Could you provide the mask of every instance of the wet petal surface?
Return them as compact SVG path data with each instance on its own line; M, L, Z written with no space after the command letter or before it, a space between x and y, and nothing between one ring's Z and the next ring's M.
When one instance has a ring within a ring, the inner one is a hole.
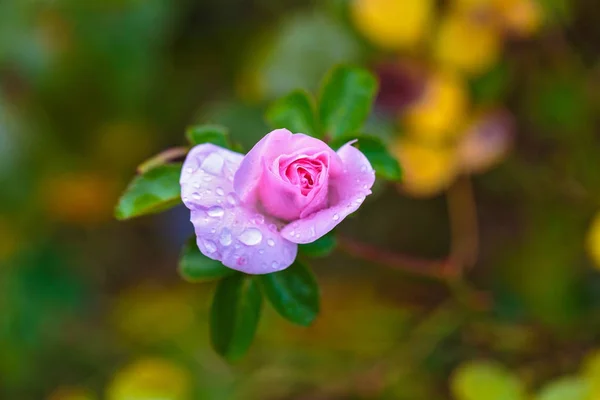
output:
M342 160L344 169L339 176L330 176L329 199L330 204L327 208L295 221L282 228L282 236L288 240L300 244L311 243L329 232L347 216L357 210L371 192L375 179L375 172L364 154L349 143L340 148L337 153Z
M233 187L234 176L245 156L211 144L202 144L191 150L184 164L180 181L181 185L183 202L191 210L191 220L194 226L198 245L202 253L208 257L220 261L226 266L250 274L263 274L283 270L294 262L297 252L297 245L283 238L280 233L277 221L256 211L253 207L246 206L235 193Z

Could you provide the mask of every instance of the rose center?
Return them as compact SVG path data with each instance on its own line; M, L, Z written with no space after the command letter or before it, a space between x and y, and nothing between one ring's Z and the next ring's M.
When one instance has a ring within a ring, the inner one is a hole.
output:
M285 178L292 184L300 188L301 195L306 195L318 184L320 175L323 169L323 165L319 160L301 159L294 162L287 166L284 174Z

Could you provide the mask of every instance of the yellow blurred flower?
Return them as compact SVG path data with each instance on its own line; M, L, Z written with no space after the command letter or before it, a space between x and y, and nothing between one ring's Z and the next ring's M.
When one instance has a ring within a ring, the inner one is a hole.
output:
M588 232L587 241L587 250L591 258L595 262L596 267L600 269L600 213L598 213L593 220L590 228ZM599 366L598 370L600 371L600 361L598 361Z
M403 181L401 185L402 189L410 195L417 197L427 197L435 195L447 188L454 180L458 172L458 168L455 150L454 146L435 146L424 144L409 138L402 138L394 146L393 151L403 167Z
M40 199L50 218L61 222L85 225L91 225L111 220L114 205L118 196L116 183L108 177L98 172L86 172L76 171L51 176L42 183L40 190Z
M107 400L185 400L190 399L191 383L189 373L177 365L167 360L155 358L143 359L131 364L117 372L107 389Z
M542 25L544 17L542 8L536 0L495 0L498 11L500 15L502 25L506 31L512 34L523 37L528 37L538 32Z
M466 132L458 144L458 157L460 165L462 171L470 173L479 173L484 171L501 161L505 157L509 150L512 143L513 131L513 125L511 116L507 112L500 110L492 110L481 113L473 118L466 128Z
M374 44L387 50L394 50L412 48L420 42L427 33L435 8L435 1L431 0L353 0L350 5L351 16L357 29Z
M190 331L194 324L195 319L190 292L181 287L166 288L145 284L134 288L126 292L117 299L111 315L112 321L117 329L129 339L137 343L153 343L164 340L181 342L182 335Z
M542 8L538 0L454 0L453 5L455 10L469 15L475 17L483 17L496 24L506 32L523 37L527 37L536 33L542 25L544 16Z
M460 134L460 129L465 119L469 101L465 82L456 74L445 71L439 71L434 73L428 78L425 89L420 99L414 104L409 106L401 122L411 134L423 141L439 143L453 139Z
M47 400L92 400L96 397L92 395L91 392L86 389L77 387L60 387L50 394Z
M585 359L583 367L583 375L591 385L590 390L591 395L589 400L596 400L600 399L600 349L590 353ZM600 255L600 213L595 220L597 235L596 246ZM600 261L600 259L596 260Z
M434 44L434 58L444 66L469 74L475 75L483 73L495 64L499 59L502 47L502 38L501 31L492 18L482 17L465 12L453 11L444 16L440 24Z

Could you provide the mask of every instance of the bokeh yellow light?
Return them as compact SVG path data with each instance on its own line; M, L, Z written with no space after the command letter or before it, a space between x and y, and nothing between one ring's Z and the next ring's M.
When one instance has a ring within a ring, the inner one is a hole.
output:
M440 23L434 43L434 58L442 65L468 74L475 75L483 73L495 64L499 59L502 47L502 37L500 29L491 18L478 18L467 12L451 12L446 14Z
M388 50L395 50L411 48L418 44L423 39L427 32L435 9L435 2L431 0L353 0L350 6L352 18L358 30L375 45Z
M588 252L596 267L600 269L600 212L594 218L588 232L587 241L587 248Z
M465 119L469 103L468 94L465 82L456 74L445 71L437 71L430 76L420 99L414 104L408 108L406 113L402 117L401 123L405 126L407 131L424 141L440 142L455 138L460 133L460 129Z
M454 180L458 171L455 151L454 147L438 146L430 146L408 138L402 138L394 146L394 152L404 169L404 176L401 186L404 191L410 195L416 197L429 197L437 194L447 188Z
M152 400L156 399L165 400L186 400L190 399L190 377L187 371L175 364L165 359L153 358L147 358L135 362L118 371L109 385L107 389L106 400Z
M62 174L54 175L43 181L40 190L40 197L44 202L49 219L66 223L85 225L93 225L112 219L113 206L117 196L116 184L108 176L95 172L70 172Z

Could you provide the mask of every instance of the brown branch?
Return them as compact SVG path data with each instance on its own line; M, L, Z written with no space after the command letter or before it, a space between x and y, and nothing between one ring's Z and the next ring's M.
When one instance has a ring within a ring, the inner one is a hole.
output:
M467 175L458 179L449 189L446 196L447 200L451 234L451 250L449 258L451 261L447 265L451 270L447 271L450 276L461 276L465 269L473 268L478 258L479 238L477 214L473 191L470 179Z
M175 147L166 150L156 155L140 164L137 169L138 173L142 174L155 167L162 164L174 161L185 156L190 149L186 147Z
M381 249L377 247L357 241L353 239L340 235L338 238L339 247L350 255L363 259L369 260L389 268L405 272L413 275L417 275L431 278L439 280L446 280L448 277L446 271L451 269L447 267L448 260L431 260L397 253Z

